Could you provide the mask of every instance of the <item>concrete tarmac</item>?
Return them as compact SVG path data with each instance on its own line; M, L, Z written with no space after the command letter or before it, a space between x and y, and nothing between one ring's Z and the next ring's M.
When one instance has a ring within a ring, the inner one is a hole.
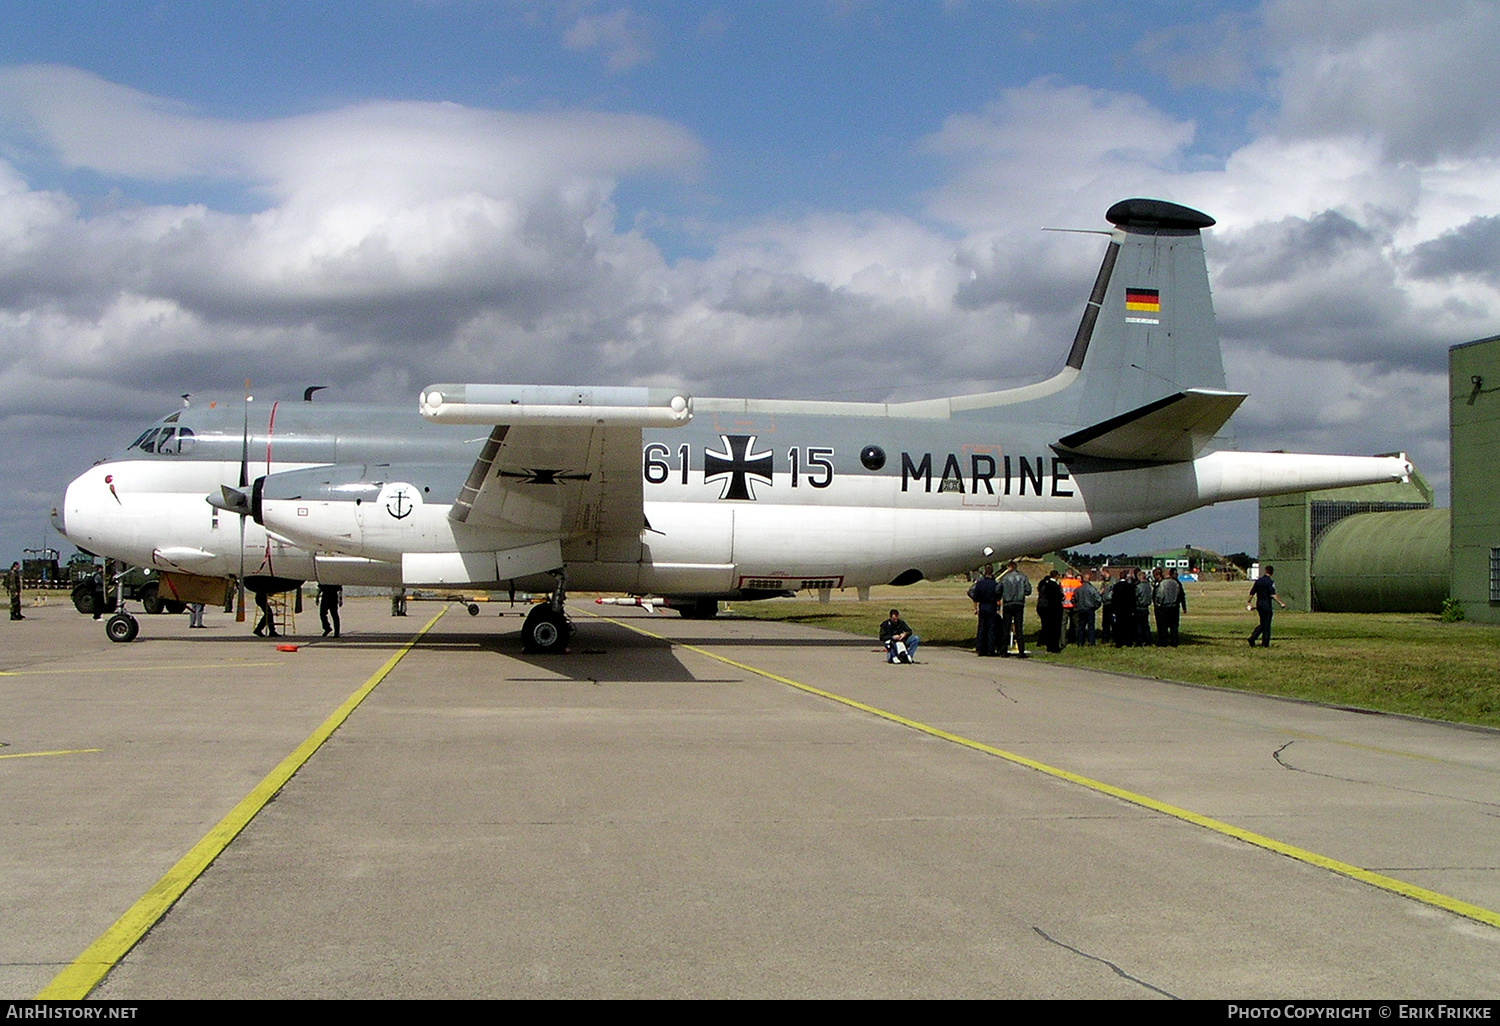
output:
M572 655L522 657L516 618L449 610L92 993L96 998L229 997L1494 997L1500 994L1500 929L1324 868L1323 856L1495 912L1500 902L1500 733L1232 693L926 647L920 666L887 666L871 641L791 625L577 605ZM181 616L143 617L140 641L112 646L98 624L61 604L35 610L0 634L0 800L7 843L0 847L0 994L30 998L73 961L442 607L413 604L407 620L391 619L385 600L349 600L341 640L303 637L300 651L284 654L219 612L198 632ZM1297 859L954 741L957 737L1033 760L1306 850ZM908 719L910 725L764 676L765 672Z

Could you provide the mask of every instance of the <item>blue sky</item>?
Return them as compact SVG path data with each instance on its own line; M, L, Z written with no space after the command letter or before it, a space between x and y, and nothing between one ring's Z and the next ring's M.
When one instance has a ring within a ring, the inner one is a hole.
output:
M0 3L0 334L0 543L10 552L46 538L45 513L68 478L187 392L227 396L248 375L263 394L296 394L311 378L337 383L341 398L409 401L429 379L571 381L583 365L601 382L674 383L702 393L881 398L964 391L1036 380L1060 364L1099 255L1041 226L1099 227L1108 204L1129 195L1155 195L1203 208L1220 220L1207 240L1230 385L1253 394L1236 420L1241 447L1355 453L1406 449L1446 495L1446 346L1500 331L1500 115L1495 112L1500 6L1478 0L1195 3L975 2L698 4L381 0L344 4ZM1105 543L1111 549L1192 544L1254 549L1254 504L1236 504Z

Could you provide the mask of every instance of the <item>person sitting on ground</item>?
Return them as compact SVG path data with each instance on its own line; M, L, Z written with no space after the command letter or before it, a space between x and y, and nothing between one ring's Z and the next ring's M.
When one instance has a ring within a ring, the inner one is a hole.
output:
M889 618L881 623L880 638L886 650L888 663L900 662L905 663L915 662L914 658L920 639L905 621L900 618L899 610L891 608Z

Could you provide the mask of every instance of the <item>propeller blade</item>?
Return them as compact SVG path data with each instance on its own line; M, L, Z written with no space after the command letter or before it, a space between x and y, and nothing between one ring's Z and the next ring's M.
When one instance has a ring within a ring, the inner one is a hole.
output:
M246 378L245 391L244 420L242 434L242 449L239 478L239 491L233 492L243 504L243 510L234 510L239 514L240 536L239 540L240 566L237 581L237 599L236 622L243 623L246 619L244 577L245 579L245 546L246 518L249 512L249 501L243 490L249 487L248 470L248 411L252 397L250 393L251 381ZM230 499L232 490L221 485L226 500Z
M242 450L239 477L239 487L243 489L249 486L248 471L248 417L249 405L252 400L250 392L251 383L250 379L246 379L245 386L246 390L244 412L244 420L242 434Z

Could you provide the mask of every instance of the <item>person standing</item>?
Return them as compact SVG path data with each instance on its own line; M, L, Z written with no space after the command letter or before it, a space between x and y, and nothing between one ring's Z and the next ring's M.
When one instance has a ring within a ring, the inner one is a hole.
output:
M1112 592L1111 608L1113 613L1113 627L1114 643L1117 648L1131 646L1135 643L1135 614L1137 586L1133 569L1122 569Z
M1286 609L1286 605L1277 595L1273 577L1275 567L1267 566L1263 572L1251 585L1247 610L1253 607L1259 615L1259 623L1247 640L1251 648L1255 645L1257 638L1262 638L1262 647L1269 647L1271 642L1271 631L1273 612L1272 601Z
M275 620L269 602L269 592L257 590L254 593L256 607L262 612L252 632L257 636L279 637L280 635L276 628Z
M1101 600L1100 613L1100 628L1099 640L1106 645L1112 640L1112 631L1114 616L1113 608L1111 603L1114 585L1110 572L1106 569L1101 572L1101 582L1098 588Z
M1074 593L1075 636L1078 644L1092 646L1096 644L1095 629L1095 613L1103 604L1103 598L1093 583L1093 571L1085 571L1082 582Z
M21 612L22 598L22 572L20 562L13 562L6 576L6 586L9 593L10 617L11 621L18 621L26 619Z
M1153 574L1139 572L1136 587L1135 626L1134 643L1137 647L1151 644L1152 632L1151 620L1155 588L1155 579L1159 579L1160 573L1159 569Z
M976 654L981 657L1001 656L1000 639L1000 614L999 609L1000 589L995 579L993 565L987 565L981 578L969 590L968 595L974 601L977 618Z
M1001 656L1008 656L1011 638L1015 638L1019 658L1027 658L1023 630L1025 600L1032 592L1031 581L1018 568L1017 561L1011 561L1007 571L998 582L1001 598L1002 620L1000 642Z
M92 616L94 620L99 620L104 610L106 600L105 595L104 570L96 569L90 577L90 587L92 602ZM104 569L108 569L108 561Z
M335 585L319 584L318 601L320 620L325 638L331 633L336 638L340 636L340 624L339 607L342 601L342 586Z
M199 602L188 602L187 607L190 621L189 628L202 628L205 626L203 620L205 603Z
M406 606L407 602L405 586L392 589L391 600L391 615L394 617L403 617L407 615Z
M1050 654L1062 652L1061 637L1062 631L1064 595L1057 570L1053 570L1039 584L1037 590L1037 610L1041 625L1039 640Z
M1157 626L1157 647L1177 647L1179 643L1179 626L1181 613L1186 612L1186 601L1185 590L1179 581L1177 572L1174 568L1156 586L1154 596L1155 613Z

